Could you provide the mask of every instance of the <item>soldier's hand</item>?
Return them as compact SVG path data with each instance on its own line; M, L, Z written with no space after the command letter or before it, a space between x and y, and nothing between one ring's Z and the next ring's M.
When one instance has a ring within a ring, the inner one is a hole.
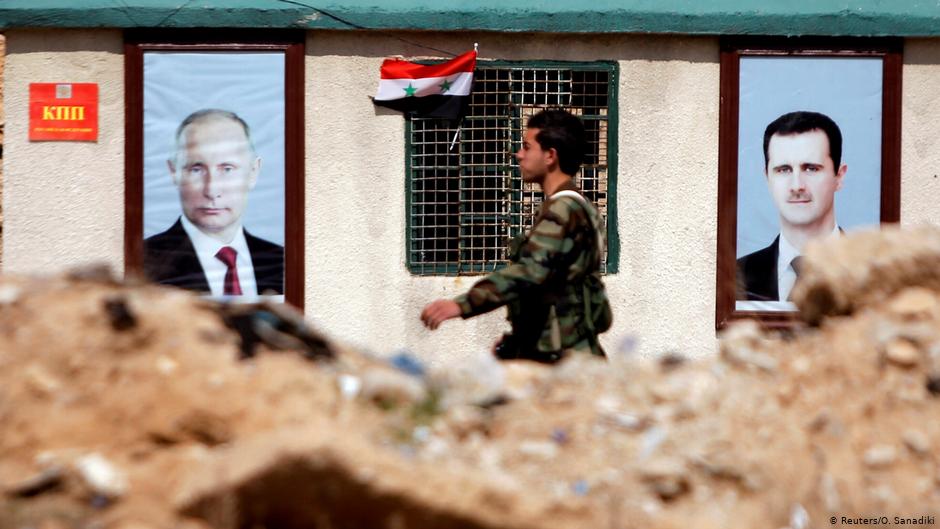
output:
M461 315L461 310L459 305L454 301L447 299L441 299L428 304L423 310L421 314L421 319L424 325L434 331L444 320L455 318Z

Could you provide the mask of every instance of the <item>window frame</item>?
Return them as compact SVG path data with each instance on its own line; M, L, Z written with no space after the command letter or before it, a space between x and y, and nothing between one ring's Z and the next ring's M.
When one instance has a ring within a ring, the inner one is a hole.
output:
M620 244L617 211L617 189L619 110L618 90L619 84L619 63L615 61L560 61L538 60L530 61L478 60L476 69L507 69L512 70L563 69L585 71L604 71L608 73L607 90L607 188L606 237L607 249L606 268L601 274L616 274L619 269ZM456 263L429 265L412 261L413 207L413 174L412 158L413 154L412 135L414 131L411 113L404 115L405 175L406 239L405 257L407 270L413 275L424 277L438 276L453 277L485 275L490 272L459 270L460 265ZM517 146L522 138L513 135L511 142ZM494 265L497 270L506 266L506 261ZM443 61L418 61L423 64L435 64ZM512 177L521 179L521 175L516 174Z

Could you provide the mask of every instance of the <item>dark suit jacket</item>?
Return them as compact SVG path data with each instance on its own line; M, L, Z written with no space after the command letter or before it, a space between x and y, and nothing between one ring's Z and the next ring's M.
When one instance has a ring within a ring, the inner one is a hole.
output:
M157 283L208 293L210 289L205 274L190 240L179 219L167 230L144 240L144 270L147 277ZM249 234L246 229L245 236L251 259L259 295L269 290L283 295L284 256L283 247Z
M755 252L737 259L737 290L736 299L743 300L778 301L778 278L777 263L779 251L779 234L771 245Z

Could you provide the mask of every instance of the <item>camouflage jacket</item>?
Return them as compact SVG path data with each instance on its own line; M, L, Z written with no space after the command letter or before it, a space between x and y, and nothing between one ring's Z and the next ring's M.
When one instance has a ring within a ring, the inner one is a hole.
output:
M568 195L546 199L531 231L514 239L510 252L510 264L479 281L465 294L454 298L461 308L463 318L468 318L506 305L513 331L512 337L520 346L539 353L559 352L587 339L594 354L603 354L597 342L597 331L603 331L609 326L610 310L600 277L600 250L604 244L602 230L596 229L595 222L599 225L597 210L586 201ZM608 319L602 329L596 329L587 313L593 300L595 306L602 302ZM573 183L568 182L557 190L577 190Z

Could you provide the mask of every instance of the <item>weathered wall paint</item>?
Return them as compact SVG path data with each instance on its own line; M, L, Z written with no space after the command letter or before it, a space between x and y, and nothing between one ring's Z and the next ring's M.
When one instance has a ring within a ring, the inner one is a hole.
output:
M528 31L594 33L616 32L641 33L792 35L923 36L940 35L940 6L935 2L903 0L803 0L768 2L764 0L599 0L587 5L575 0L558 0L551 2L508 2L497 0L463 0L459 2L435 0L336 0L325 2L285 2L277 0L129 0L118 3L111 0L4 0L0 5L0 28L33 27L154 27L177 28L187 27L347 29L360 28L422 30Z
M3 208L4 212L3 271L19 273L42 273L99 261L110 263L117 272L123 269L124 178L124 141L123 36L119 30L16 30L7 32L7 59L4 80L6 115ZM34 82L90 82L99 84L99 137L97 142L28 142L28 86Z

